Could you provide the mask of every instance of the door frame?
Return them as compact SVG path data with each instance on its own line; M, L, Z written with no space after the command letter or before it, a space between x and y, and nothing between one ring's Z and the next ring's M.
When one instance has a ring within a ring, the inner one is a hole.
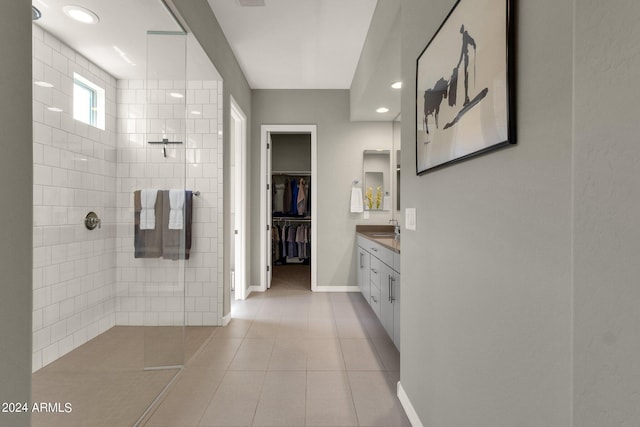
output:
M260 179L260 226L261 270L259 291L266 291L270 285L271 231L272 224L271 211L271 153L268 149L268 143L271 147L271 133L295 133L310 134L311 138L311 256L311 291L317 291L317 226L318 222L317 209L318 184L317 173L317 125L286 125L261 125L261 156Z
M234 296L236 300L244 300L247 296L246 263L247 231L247 211L246 207L247 201L247 117L232 96L230 96L230 117L233 139L232 143L234 152L234 174L231 178L234 184L235 193L234 198L234 226L230 230L231 236L234 240L234 252L233 256L235 285L235 292ZM231 262L229 266L231 271Z

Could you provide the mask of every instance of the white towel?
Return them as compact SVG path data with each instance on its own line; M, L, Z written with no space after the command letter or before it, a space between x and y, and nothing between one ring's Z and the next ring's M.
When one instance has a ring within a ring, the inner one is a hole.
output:
M151 230L155 229L155 206L157 197L158 189L142 189L140 196L141 205L140 220L140 230Z
M183 210L185 202L185 191L178 189L169 190L170 211L169 214L169 223L168 228L175 230L182 230L184 226L184 221Z
M351 200L350 213L359 213L363 212L363 197L362 193L361 188L353 186L351 190Z

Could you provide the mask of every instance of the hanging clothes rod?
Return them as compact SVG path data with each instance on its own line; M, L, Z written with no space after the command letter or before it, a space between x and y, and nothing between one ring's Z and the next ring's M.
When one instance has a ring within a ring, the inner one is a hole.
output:
M309 218L294 218L288 217L290 218L284 217L273 217L273 221L276 222L310 222L313 220Z

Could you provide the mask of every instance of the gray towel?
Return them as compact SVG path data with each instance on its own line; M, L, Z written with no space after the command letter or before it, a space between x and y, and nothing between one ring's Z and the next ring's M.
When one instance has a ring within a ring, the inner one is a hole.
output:
M135 258L158 258L162 256L162 230L159 224L163 224L162 218L163 192L159 191L156 199L155 210L155 221L156 227L152 230L140 230L140 213L142 208L141 203L141 191L139 190L134 192L134 254Z

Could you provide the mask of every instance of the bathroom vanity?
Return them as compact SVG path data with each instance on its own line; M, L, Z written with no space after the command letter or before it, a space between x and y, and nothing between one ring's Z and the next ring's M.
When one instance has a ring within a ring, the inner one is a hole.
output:
M363 296L376 314L397 348L400 349L400 303L401 299L400 260L400 241L394 238L394 231L393 226L372 226L358 225L356 229L356 238L358 249L358 285Z

